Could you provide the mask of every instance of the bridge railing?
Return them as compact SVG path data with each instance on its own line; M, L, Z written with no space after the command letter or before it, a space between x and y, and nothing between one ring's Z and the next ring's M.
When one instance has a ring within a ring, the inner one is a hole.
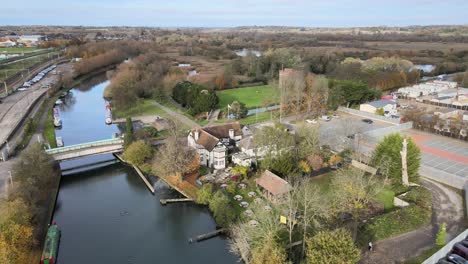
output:
M114 145L119 144L123 144L123 139L119 138L112 138L114 139L109 139L96 141L92 142L84 143L73 145L56 148L46 150L46 153L51 154L51 155L66 152L82 149L96 147L101 146Z

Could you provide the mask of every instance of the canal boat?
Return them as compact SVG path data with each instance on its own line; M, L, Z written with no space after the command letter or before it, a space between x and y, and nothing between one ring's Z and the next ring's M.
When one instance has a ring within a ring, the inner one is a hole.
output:
M47 233L43 251L42 254L41 260L40 264L55 264L57 259L59 243L61 234L60 230L57 225L54 223L53 224L49 226Z
M109 103L107 103L106 106L106 116L105 123L108 125L112 124L112 117L111 108Z
M55 125L53 126L57 128L62 127L62 123L61 119L57 118L54 118L53 124Z
M56 140L57 147L62 147L64 146L64 142L62 138L63 137L57 137Z
M54 107L53 110L53 116L54 120L53 121L54 127L58 128L62 127L62 123L59 113L58 108Z

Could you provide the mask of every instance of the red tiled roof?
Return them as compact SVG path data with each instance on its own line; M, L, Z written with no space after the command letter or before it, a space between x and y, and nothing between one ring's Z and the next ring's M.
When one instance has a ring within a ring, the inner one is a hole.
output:
M266 170L261 176L261 177L255 180L257 184L275 196L283 194L289 192L292 188L288 182L273 173L268 170Z

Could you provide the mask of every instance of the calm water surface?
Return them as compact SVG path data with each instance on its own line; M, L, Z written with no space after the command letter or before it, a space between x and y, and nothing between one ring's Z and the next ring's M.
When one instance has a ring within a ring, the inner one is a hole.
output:
M188 244L188 238L215 229L215 223L206 208L190 204L175 204L162 207L158 199L176 196L173 192L165 188L162 184L156 183L158 187L155 195L151 194L136 173L130 168L120 164L116 164L102 168L62 176L54 217L62 232L58 260L58 264L75 264L92 263L101 264L174 263L236 263L238 258L229 252L227 239L219 237L199 243ZM67 97L59 110L63 123L63 128L55 132L62 137L66 145L81 143L110 138L114 132L119 132L117 125L105 126L105 101L101 98L108 80L96 78L82 86L72 90L72 95ZM61 163L62 169L90 164L113 159L113 155L101 155Z

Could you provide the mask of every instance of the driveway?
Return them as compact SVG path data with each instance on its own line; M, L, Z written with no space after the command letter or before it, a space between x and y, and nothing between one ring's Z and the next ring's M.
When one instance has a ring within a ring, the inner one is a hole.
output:
M447 241L451 240L466 228L466 223L464 217L464 213L462 197L458 193L452 189L448 188L441 184L422 178L420 183L432 192L433 204L433 213L430 225L399 236L374 243L374 250L371 252L366 251L360 263L365 264L384 263L382 264L393 263L399 263L419 255L425 250L431 248L435 242L435 238L441 224L446 222L447 226Z
M180 114L164 106L157 102L153 102L153 104L159 107L166 112L171 116L176 119L183 123L192 128L200 128L201 126L192 120L182 114Z

